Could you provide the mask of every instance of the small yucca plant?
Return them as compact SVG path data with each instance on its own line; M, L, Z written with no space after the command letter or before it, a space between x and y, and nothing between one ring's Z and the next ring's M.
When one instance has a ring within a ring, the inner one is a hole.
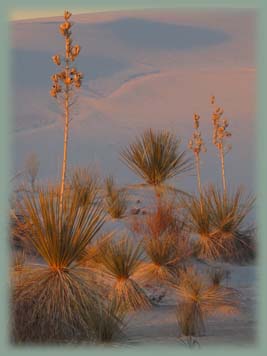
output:
M198 257L205 259L216 259L220 257L221 245L220 241L214 232L214 228L212 223L210 210L209 197L206 190L203 190L200 196L193 196L189 198L181 198L180 201L181 206L185 209L186 222L189 229L193 235L193 239L195 247L195 252Z
M247 260L248 259L255 255L255 243L253 235L253 229L245 226L245 220L253 207L255 200L252 196L245 196L243 188L238 188L234 193L226 192L228 193L222 192L214 186L210 186L209 191L209 200L211 221L214 229L213 234L220 242L221 247L220 255L225 259L237 261Z
M140 270L140 276L146 281L154 280L161 283L168 281L172 276L177 274L177 270L186 263L188 259L192 254L192 249L189 240L189 235L184 223L179 218L173 204L166 201L159 201L156 210L145 215L139 224L138 229L134 229L143 239L144 250L148 259Z
M127 209L127 196L126 192L118 189L112 176L110 176L106 178L105 183L105 200L106 208L110 216L115 219L119 219L124 217Z
M159 195L162 190L168 189L173 191L182 192L167 185L165 182L172 178L188 171L192 169L191 159L187 158L186 151L182 151L180 148L181 141L168 131L163 131L155 132L151 129L146 131L131 144L121 152L121 159L130 169L145 181L145 184L140 186L152 186L155 190L156 194Z
M110 280L110 299L116 298L122 310L133 311L140 309L147 308L150 306L150 302L144 291L139 284L136 278L136 275L142 262L142 258L141 257L143 252L141 243L137 244L133 243L127 236L117 241L110 241L102 247L102 252L100 257L100 261L102 265L102 270L106 277L106 280Z
M53 187L45 190L40 189L37 194L29 193L24 195L21 202L21 211L30 233L27 237L29 241L43 259L44 264L29 265L21 271L19 280L12 280L12 299L11 303L12 327L12 340L16 342L63 342L67 340L84 339L91 340L93 336L91 320L98 309L94 308L97 303L101 303L101 296L97 289L93 279L86 268L80 267L79 262L86 252L86 248L103 224L104 220L103 210L100 204L95 202L96 190L93 196L89 196L85 204L80 205L80 199L84 196L82 190L71 190L64 200L62 209L60 214L60 187Z
M96 191L97 193L100 189L100 185L98 176L92 171L90 169L86 168L75 168L69 175L68 189L66 189L66 194L67 196L69 190L74 190L78 192L80 192L80 204L82 205L89 201L92 201L96 196Z
M93 314L91 318L92 320L92 326L94 333L96 341L102 343L108 343L113 342L123 336L123 330L125 327L124 319L125 317L125 313L120 306L116 298L108 299L104 302L106 307L104 309L101 303L96 305L98 312Z
M199 336L205 332L205 322L207 317L216 313L220 313L224 315L229 315L238 312L239 304L239 294L235 289L224 287L220 285L212 283L208 277L199 273L192 267L180 272L178 281L172 284L178 295L177 318L181 333L187 336Z

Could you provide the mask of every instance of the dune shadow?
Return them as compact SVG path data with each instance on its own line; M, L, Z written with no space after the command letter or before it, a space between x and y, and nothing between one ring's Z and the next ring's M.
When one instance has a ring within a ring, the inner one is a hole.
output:
M97 24L94 26L100 26L105 28L110 31L122 41L136 48L140 47L148 49L159 50L187 50L221 44L222 43L230 39L230 35L220 30L203 27L200 27L188 25L178 25L155 21L146 20L135 18L124 18L118 20L105 23Z

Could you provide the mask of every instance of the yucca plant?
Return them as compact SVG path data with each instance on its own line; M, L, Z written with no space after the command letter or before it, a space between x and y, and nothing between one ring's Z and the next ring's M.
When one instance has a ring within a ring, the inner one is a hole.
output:
M105 280L110 280L110 294L109 296L111 299L116 298L122 310L133 311L150 307L150 302L145 292L139 284L136 275L142 263L142 243L133 243L126 235L117 241L110 241L103 246L100 261L102 265L102 271L106 277Z
M99 192L100 188L100 181L97 175L93 171L88 168L84 168L78 167L80 168L76 168L70 172L66 192L66 196L69 190L74 190L80 193L80 204L82 205L88 202L93 200L96 196L96 192Z
M96 305L98 313L93 313L91 318L92 320L92 325L96 341L100 343L110 343L115 341L123 336L123 329L125 328L125 324L124 320L125 316L125 311L121 308L119 303L115 297L112 299L107 299L105 302L105 308L103 308L102 303Z
M216 285L210 281L208 277L197 272L193 266L180 272L178 281L172 284L178 295L177 318L181 333L187 336L201 336L205 331L205 322L207 317L216 313L221 313L224 315L230 315L239 311L239 294L236 289L224 287L220 285Z
M127 194L125 191L121 190L117 187L116 186L115 182L112 176L108 176L105 181L105 202L106 208L110 216L115 219L119 219L124 217L127 209Z
M212 185L209 189L209 196L210 214L213 227L213 234L220 242L221 247L220 250L220 255L225 259L237 261L247 260L255 255L255 243L253 233L253 229L245 225L245 220L253 207L255 200L255 198L244 194L244 190L240 187L233 193L228 192L226 193Z
M96 303L101 303L101 296L98 292L93 279L86 268L80 266L79 262L84 255L87 247L103 224L104 220L103 210L100 204L95 202L96 192L88 200L85 204L81 205L80 200L83 195L83 190L70 190L67 199L64 199L62 209L60 214L60 187L52 187L45 189L40 189L37 194L29 193L24 195L20 207L23 216L31 233L27 237L43 260L41 264L30 265L21 272L20 279L12 281L12 299L11 303L12 321L12 339L16 342L63 342L67 340L84 339L90 340L93 336L91 321L98 309L95 308Z
M182 151L180 147L181 143L181 140L176 138L176 136L167 131L163 131L155 132L151 129L147 130L131 144L121 152L121 159L131 170L145 181L145 184L135 185L141 187L152 186L155 190L156 194L158 195L163 191L168 190L185 193L166 184L167 181L172 178L188 171L192 169L192 165L191 161L187 156L186 151Z
M32 152L27 158L25 162L25 173L30 183L30 185L33 191L35 189L35 185L38 173L39 172L40 162L36 153Z
M203 190L200 196L193 196L189 198L180 198L180 204L185 210L185 215L186 223L193 236L194 248L195 252L199 258L206 259L216 259L220 257L221 249L221 243L216 234L214 234L214 229L211 218L209 199L208 195L207 190Z
M177 270L186 263L188 259L192 254L192 249L189 239L189 235L185 225L179 218L174 206L173 203L166 201L159 201L157 205L156 210L149 213L142 218L139 218L140 222L138 228L135 227L135 231L142 239L147 259L139 273L142 278L146 281L155 281L163 283L169 280L172 276L177 274Z

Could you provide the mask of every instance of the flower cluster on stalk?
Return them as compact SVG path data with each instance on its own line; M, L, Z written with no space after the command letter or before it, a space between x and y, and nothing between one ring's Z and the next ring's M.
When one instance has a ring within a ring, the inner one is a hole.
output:
M195 130L191 139L189 140L188 147L190 149L195 153L193 154L199 155L201 151L202 152L206 152L207 150L205 146L204 141L199 130L199 123L200 117L199 115L195 113L193 117L194 121L194 126Z
M211 98L211 104L214 105L214 109L212 114L213 130L213 143L220 151L223 147L225 138L231 137L231 132L227 129L229 125L229 124L228 120L223 117L224 112L223 108L217 107L216 106L215 98L213 95ZM227 146L228 150L232 149L231 148L231 145Z
M71 12L65 11L64 16L65 21L59 25L59 30L62 35L65 39L65 56L63 59L58 53L52 57L53 62L58 66L61 66L62 62L65 62L65 66L60 72L55 74L51 76L52 83L52 87L50 91L50 95L56 98L58 94L62 92L62 84L65 84L65 88L69 89L73 86L80 89L82 82L83 74L74 67L70 67L70 63L75 61L75 60L79 54L81 49L79 45L72 45L71 30L72 24L69 20L71 16Z

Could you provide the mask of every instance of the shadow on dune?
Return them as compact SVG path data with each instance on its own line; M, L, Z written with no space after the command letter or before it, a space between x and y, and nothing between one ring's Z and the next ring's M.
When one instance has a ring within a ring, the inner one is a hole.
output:
M94 25L99 27L104 28L110 31L122 41L127 43L129 46L140 47L153 50L187 50L221 44L222 43L230 39L230 35L220 30L187 25L179 25L133 18L125 18L115 21Z

